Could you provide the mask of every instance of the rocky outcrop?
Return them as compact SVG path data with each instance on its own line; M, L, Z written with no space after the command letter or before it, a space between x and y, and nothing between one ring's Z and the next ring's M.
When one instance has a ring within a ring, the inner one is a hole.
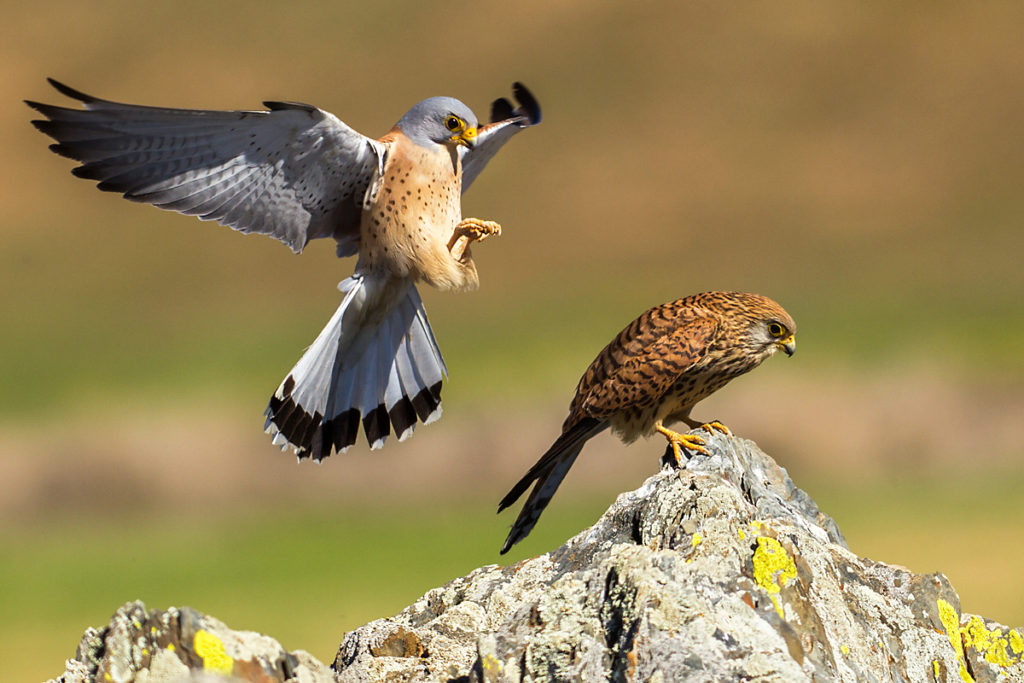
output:
M664 469L635 491L622 494L598 522L553 552L508 566L487 566L431 591L397 615L370 623L345 635L331 673L337 681L391 680L401 681L637 680L670 681L1024 681L1024 640L1020 632L960 611L958 597L943 574L916 575L905 569L860 558L849 551L837 527L774 461L750 442L724 435L708 437L711 456L691 459L683 469ZM153 619L177 634L178 670L210 668L211 660L238 676L268 675L254 680L321 680L326 671L307 655L285 653L272 641L259 639L261 655L232 645L230 631L182 625L183 609L129 618L119 612L107 631L88 632L65 680L130 680L130 671L154 676L158 653L168 650L160 639L146 641L148 655L136 650ZM196 637L201 630L216 634L226 658L210 660L197 652ZM203 618L190 612L189 624ZM105 679L98 672L118 674Z
M131 602L118 609L107 626L101 629L87 628L74 659L67 662L65 673L57 680L63 683L103 682L108 683L179 683L185 681L222 681L226 678L265 683L284 681L299 683L326 683L334 681L331 670L304 651L287 652L272 638L253 632L233 631L217 620L188 608L147 611L141 602Z

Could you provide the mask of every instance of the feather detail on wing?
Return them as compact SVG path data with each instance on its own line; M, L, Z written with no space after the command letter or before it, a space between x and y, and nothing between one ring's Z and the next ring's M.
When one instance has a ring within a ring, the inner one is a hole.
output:
M617 413L626 404L638 407L647 405L669 388L682 372L703 358L718 329L715 320L689 308L679 309L674 302L647 310L623 329L597 356L582 376L571 404L567 425L585 416L605 419Z
M57 141L50 149L83 163L72 171L77 176L98 181L100 190L122 193L126 198L223 224L244 233L265 234L282 241L298 253L310 239L332 236L339 241L339 256L356 253L361 205L384 149L380 143L360 134L329 113L307 104L264 102L270 111L220 111L161 108L112 102L91 96L49 79L59 92L83 103L83 110L32 102L26 103L47 117L32 124Z
M462 177L462 191L465 192L489 161L506 142L517 133L526 128L539 124L543 120L538 102L526 87L517 81L513 86L513 94L518 104L515 108L506 98L500 98L492 104L491 123L480 127L475 145L472 149L461 148L463 170Z

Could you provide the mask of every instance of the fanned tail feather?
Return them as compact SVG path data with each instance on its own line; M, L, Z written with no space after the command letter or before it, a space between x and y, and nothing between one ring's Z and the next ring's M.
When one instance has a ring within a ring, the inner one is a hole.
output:
M266 431L282 449L292 448L300 459L310 457L319 461L336 451L342 453L355 443L361 426L372 449L380 448L392 432L400 442L412 434L418 421L428 424L441 416L440 390L447 371L430 327L419 295L411 282L379 282L359 273L338 284L345 295L335 314L272 396L266 411Z

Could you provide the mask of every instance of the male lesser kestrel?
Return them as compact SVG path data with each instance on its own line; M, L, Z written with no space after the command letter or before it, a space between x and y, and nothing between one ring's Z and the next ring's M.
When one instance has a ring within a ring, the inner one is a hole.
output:
M128 199L216 221L241 232L265 234L283 242L298 254L311 238L334 237L339 258L359 254L354 273L338 285L345 296L333 317L273 394L266 412L266 429L276 444L317 461L354 444L361 424L372 449L382 445L392 429L400 441L411 434L418 420L428 423L440 417L440 390L446 369L415 286L417 280L445 290L468 290L479 286L469 244L500 233L499 224L461 216L461 196L501 146L517 132L542 120L538 103L521 83L512 86L517 106L502 98L493 103L490 124L478 127L476 115L460 100L437 96L414 105L385 136L375 140L358 133L331 114L308 104L264 102L269 111L213 111L159 108L117 103L90 96L50 79L56 90L83 103L84 111L27 101L48 119L32 122L56 141L51 150L81 162L72 174L97 181L101 190L120 192Z
M701 423L690 418L692 408L732 379L753 369L780 349L790 356L795 350L795 322L775 301L760 295L736 292L705 292L651 308L622 330L598 355L581 377L560 437L500 502L498 512L512 505L532 483L536 483L502 547L502 554L528 535L587 441L610 426L624 444L657 432L667 437L677 461L681 463L681 448L706 453L701 436L677 433L665 426L681 420L690 427L729 432L720 422Z

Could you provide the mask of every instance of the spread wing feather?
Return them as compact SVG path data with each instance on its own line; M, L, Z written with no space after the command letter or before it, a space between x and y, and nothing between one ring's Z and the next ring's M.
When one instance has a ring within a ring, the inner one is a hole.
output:
M32 123L56 140L52 150L82 163L72 172L77 176L98 181L100 190L122 193L126 198L218 222L244 233L265 234L282 241L298 253L310 239L332 236L339 242L339 256L356 252L360 208L364 194L378 168L385 145L360 134L329 113L307 104L264 102L270 111L220 111L162 108L119 103L93 97L50 79L50 83L60 92L83 103L83 110L32 102L27 103L47 118Z
M472 149L461 148L463 170L461 191L465 192L489 161L505 143L517 133L529 127L539 124L542 119L541 111L537 101L527 88L517 81L513 86L513 94L518 104L515 108L506 98L500 98L492 104L490 123L480 127L476 143Z

